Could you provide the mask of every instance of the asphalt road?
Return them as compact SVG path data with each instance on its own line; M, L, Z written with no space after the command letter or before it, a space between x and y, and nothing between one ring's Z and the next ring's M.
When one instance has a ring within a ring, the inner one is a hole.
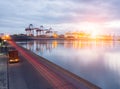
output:
M17 63L8 64L8 68L9 84L9 89L51 89L51 85L49 84L47 80L46 80L37 72L33 66L26 61L26 59L24 59L21 55L20 57L20 61L21 62Z

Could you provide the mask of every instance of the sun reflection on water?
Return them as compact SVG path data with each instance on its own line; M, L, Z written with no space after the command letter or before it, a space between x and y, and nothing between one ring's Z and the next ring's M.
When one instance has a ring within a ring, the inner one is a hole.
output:
M43 51L43 52L48 50L49 51L55 48L56 48L61 45L62 46L64 46L66 48L81 49L105 49L109 48L107 49L115 47L114 46L114 45L113 41L106 41L108 42L104 41L88 41L74 40L68 40L60 41L54 40L50 41L48 40L45 40L41 41L27 41L23 44L25 45L21 44L26 48L30 50L36 50L37 52L42 51Z

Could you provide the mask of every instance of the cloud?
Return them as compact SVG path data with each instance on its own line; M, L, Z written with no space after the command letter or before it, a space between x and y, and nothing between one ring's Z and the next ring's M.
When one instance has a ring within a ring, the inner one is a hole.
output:
M119 17L120 12L119 11L120 5L120 1L118 0L5 0L0 2L0 16L1 22L0 24L1 28L8 28L11 29L10 32L14 29L14 30L20 28L18 29L23 29L24 32L24 28L28 26L25 26L31 23L36 25L37 26L43 24L54 25L59 26L57 25L63 26L62 28L64 29L64 25L62 24L67 24L65 26L73 24L85 22L104 23L109 21L111 22L115 20L120 20L120 15ZM20 32L22 30L18 31ZM3 29L5 30L7 29Z

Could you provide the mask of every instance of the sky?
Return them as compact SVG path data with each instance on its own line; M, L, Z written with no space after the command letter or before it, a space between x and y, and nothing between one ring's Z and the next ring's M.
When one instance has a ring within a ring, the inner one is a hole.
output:
M39 27L43 24L44 28L50 28L50 26L53 30L54 31L58 31L56 32L61 33L75 31L81 31L102 33L111 34L119 34L120 32L120 9L119 11L120 5L120 0L1 0L0 3L0 33L16 34L25 33L25 28L26 28L30 25L28 24L33 24L34 27Z

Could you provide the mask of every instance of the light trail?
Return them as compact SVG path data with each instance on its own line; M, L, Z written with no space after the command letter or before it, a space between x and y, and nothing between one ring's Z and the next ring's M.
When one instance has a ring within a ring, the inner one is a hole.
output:
M37 58L35 56L31 56L28 52L19 46L13 41L9 41L9 44L16 48L26 59L41 75L53 86L49 89L80 89L82 88L77 88L72 84L68 81L63 78L55 73L42 63L41 62L37 62L37 60L34 60Z

